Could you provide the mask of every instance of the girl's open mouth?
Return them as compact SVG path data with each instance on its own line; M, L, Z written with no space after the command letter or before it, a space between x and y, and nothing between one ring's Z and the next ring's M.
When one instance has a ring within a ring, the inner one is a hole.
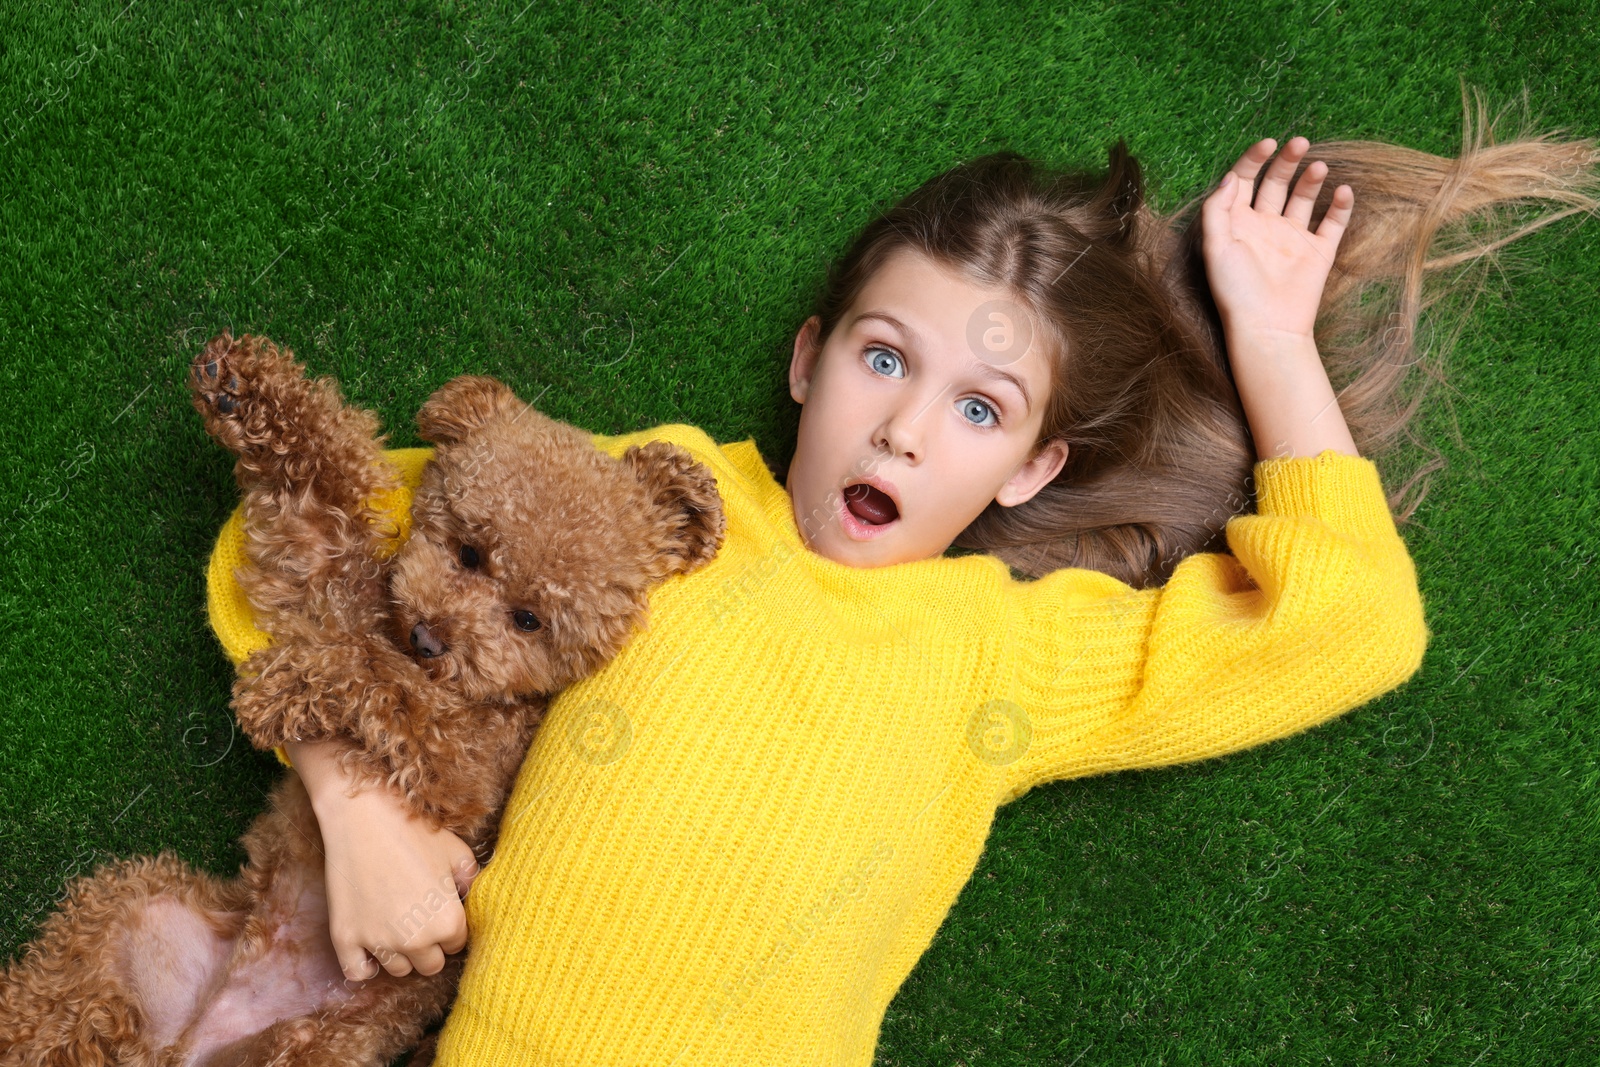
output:
M844 488L841 507L841 523L846 533L854 539L863 540L877 536L888 529L899 517L898 509L892 498L875 486L863 482L849 485Z

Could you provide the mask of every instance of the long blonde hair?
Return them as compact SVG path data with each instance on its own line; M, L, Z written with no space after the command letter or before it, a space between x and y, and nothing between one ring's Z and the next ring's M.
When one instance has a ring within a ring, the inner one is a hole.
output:
M1070 446L1063 470L1030 501L1010 508L992 502L956 539L954 547L994 553L1023 574L1037 576L1065 566L1101 570L1137 588L1163 583L1181 558L1197 551L1227 550L1221 533L1229 516L1254 507L1254 449L1230 371L1200 252L1200 193L1164 217L1147 205L1140 166L1119 139L1103 172L1053 168L1008 151L982 156L933 177L868 224L831 269L814 305L823 344L872 276L892 253L908 247L988 287L1006 287L1043 324L1052 350L1052 387L1038 444L1057 437ZM1570 214L1600 210L1596 142L1524 133L1498 144L1481 95L1463 88L1462 150L1456 160L1371 140L1314 142L1300 167L1320 158L1330 167L1311 220L1318 224L1338 184L1350 184L1357 199L1322 298L1315 329L1317 345L1358 450L1374 460L1408 440L1433 453L1388 499L1398 522L1405 523L1427 492L1426 476L1445 464L1410 428L1430 380L1445 382L1444 361L1497 255L1506 244ZM1416 332L1421 315L1445 300L1455 328L1422 344Z

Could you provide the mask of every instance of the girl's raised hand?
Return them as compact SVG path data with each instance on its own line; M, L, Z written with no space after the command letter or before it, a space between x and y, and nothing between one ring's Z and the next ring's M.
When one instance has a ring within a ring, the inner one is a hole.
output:
M1290 178L1311 144L1300 135L1291 139L1271 165L1252 201L1251 187L1260 169L1276 150L1276 142L1268 137L1247 149L1202 206L1203 257L1211 290L1227 332L1245 331L1310 339L1323 289L1339 243L1353 211L1354 195L1349 185L1338 185L1326 214L1314 232L1309 226L1313 205L1327 175L1327 165L1320 160L1310 163L1290 193Z

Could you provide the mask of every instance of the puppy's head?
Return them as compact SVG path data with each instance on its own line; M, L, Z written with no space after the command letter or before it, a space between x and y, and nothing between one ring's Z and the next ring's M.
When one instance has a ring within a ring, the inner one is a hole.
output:
M458 687L469 699L489 701L552 693L597 670L617 654L646 618L649 591L658 582L711 560L721 545L725 522L713 475L681 448L662 441L629 448L619 461L595 447L587 433L535 411L492 377L462 376L439 388L417 415L420 435L438 446L414 497L412 532L392 564L390 591L397 638L437 682Z

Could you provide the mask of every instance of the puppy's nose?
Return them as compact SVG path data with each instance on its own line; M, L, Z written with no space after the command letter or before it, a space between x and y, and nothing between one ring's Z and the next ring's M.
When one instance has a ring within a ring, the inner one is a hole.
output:
M429 629L425 622L419 621L413 628L410 634L410 643L420 656L427 658L437 657L447 650L447 646Z

